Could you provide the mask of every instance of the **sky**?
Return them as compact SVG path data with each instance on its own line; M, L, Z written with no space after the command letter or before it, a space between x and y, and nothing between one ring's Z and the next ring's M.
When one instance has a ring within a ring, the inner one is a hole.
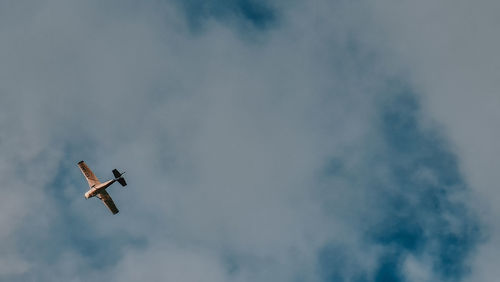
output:
M0 1L0 224L0 281L229 281L358 282L495 281L500 275L500 228L496 169L500 167L499 96L500 64L496 51L500 49L498 1L318 0L207 0L91 1L61 0L22 1ZM83 159L102 182L112 177L111 169L124 170L128 186L113 185L108 190L121 213L113 216L99 200L83 198L88 186L76 163Z

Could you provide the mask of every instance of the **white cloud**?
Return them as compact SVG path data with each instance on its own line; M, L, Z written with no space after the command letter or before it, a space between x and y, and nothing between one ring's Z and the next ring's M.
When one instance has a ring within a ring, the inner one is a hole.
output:
M114 270L113 281L136 281L141 280L156 281L233 281L228 279L226 271L221 262L217 260L217 257L212 255L201 252L186 250L181 250L174 247L167 247L156 246L139 252L134 251L128 252L124 258L122 258L118 266Z
M21 259L15 257L9 256L4 257L0 258L0 275L2 276L13 275L17 275L25 273L30 269L29 263Z
M54 262L66 262L65 271L55 273L76 281L86 281L82 277L103 275L111 281L161 280L192 281L289 281L296 275L308 281L319 280L317 251L330 243L341 245L350 256L345 274L353 278L359 269L370 273L375 269L380 247L363 245L366 223L383 215L375 191L366 188L374 178L384 183L387 168L371 166L365 161L379 149L380 136L376 133L378 92L398 66L392 61L384 65L372 57L382 43L370 32L378 29L399 33L383 26L367 27L374 22L365 6L315 1L311 4L295 3L284 11L276 27L265 32L246 36L214 20L208 20L202 32L192 33L177 10L169 3L154 10L150 7L133 9L101 6L97 2L47 1L35 9L12 9L20 15L7 20L0 33L5 43L0 46L0 118L1 139L0 174L17 187L12 196L1 199L0 238L15 242L8 250L21 256L22 231L41 232L40 237L49 239L52 231L70 237L70 224L59 224L64 218L85 223L92 244L114 244L105 269L84 272L77 266L92 267L86 254L76 254L66 243L63 254L53 254L50 249L40 248L41 255L55 256ZM85 182L75 165L84 158L100 178L106 178L114 167L127 171L128 188L113 187L110 191L121 212L118 216L107 216L105 207L96 200L83 200ZM324 184L316 178L332 158L339 160L352 177L335 178ZM50 280L50 272L59 265L45 265L37 256L28 256L28 277L37 277L37 271L43 272L42 279ZM409 261L407 267L412 276L421 277L428 266ZM61 199L69 201L67 214L59 208ZM128 238L144 241L144 245L134 246ZM421 176L432 179L432 172L422 171ZM62 171L64 181L51 178ZM62 199L51 198L62 192ZM353 179L364 174L371 177Z
M412 256L409 256L405 259L403 267L408 281L422 282L435 281L438 279L433 277L433 273L432 269L429 269L430 263L428 262L424 262Z

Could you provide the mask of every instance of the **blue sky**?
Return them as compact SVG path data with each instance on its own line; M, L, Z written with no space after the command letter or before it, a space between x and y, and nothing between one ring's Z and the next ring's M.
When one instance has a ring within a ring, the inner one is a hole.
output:
M0 176L3 185L0 209L0 281L360 281L494 281L498 270L495 248L500 242L500 233L495 220L497 149L495 125L500 119L495 106L500 106L495 73L500 63L493 54L499 44L489 31L498 29L494 3L483 1L455 5L450 1L399 2L299 1L222 0L200 1L70 1L50 0L29 2L9 1L0 3ZM97 200L82 197L88 186L75 163L84 159L102 181L112 177L112 168L126 171L128 187L110 186L109 191L120 211L115 217Z

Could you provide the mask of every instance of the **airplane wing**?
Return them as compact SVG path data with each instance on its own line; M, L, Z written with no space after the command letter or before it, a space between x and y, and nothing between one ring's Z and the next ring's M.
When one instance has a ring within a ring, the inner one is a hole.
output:
M104 190L98 194L97 195L98 198L102 200L102 201L108 208L113 214L117 214L119 211L115 205L112 199L108 193Z
M97 184L100 184L100 182L98 179L84 161L80 161L78 164L79 167L82 172L87 180L89 185L91 188Z

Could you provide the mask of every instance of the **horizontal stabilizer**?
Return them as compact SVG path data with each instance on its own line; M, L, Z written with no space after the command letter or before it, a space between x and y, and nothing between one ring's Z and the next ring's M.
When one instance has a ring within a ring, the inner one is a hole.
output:
M127 184L125 180L122 176L124 173L120 173L117 169L113 169L113 171L112 171L116 180L123 186L126 186Z
M127 184L124 178L122 177L118 178L117 180L122 186L126 186Z

